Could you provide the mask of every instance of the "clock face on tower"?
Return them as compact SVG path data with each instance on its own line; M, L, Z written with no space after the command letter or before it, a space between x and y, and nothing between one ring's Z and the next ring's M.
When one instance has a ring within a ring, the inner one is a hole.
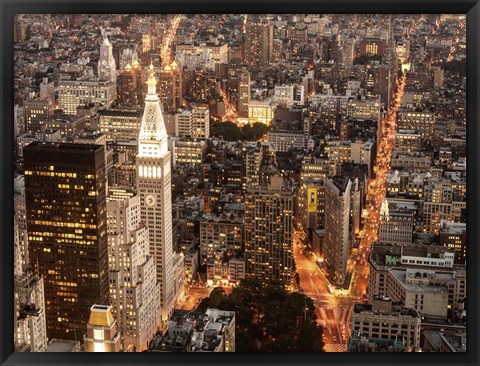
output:
M106 66L107 63L106 60L103 60L102 63L103 66Z
M151 206L153 206L155 203L155 199L152 195L148 195L145 200L146 204L146 205Z

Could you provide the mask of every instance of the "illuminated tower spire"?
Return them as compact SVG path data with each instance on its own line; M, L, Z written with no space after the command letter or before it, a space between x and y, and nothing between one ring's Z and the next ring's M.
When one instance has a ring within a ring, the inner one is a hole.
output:
M148 88L148 92L145 99L145 108L141 124L139 139L139 156L152 157L163 157L167 154L168 150L167 134L166 130L159 98L156 89L157 82L154 71L153 64L151 64L149 70L149 76L147 82Z
M148 92L145 99L145 108L141 124L138 153L136 161L137 169L137 187L140 198L141 221L148 227L151 253L155 259L157 281L160 285L160 296L162 325L166 322L173 311L174 298L173 275L172 215L171 178L171 154L168 150L167 134L163 117L162 110L156 88L157 82L153 65L149 66L149 75L147 80Z

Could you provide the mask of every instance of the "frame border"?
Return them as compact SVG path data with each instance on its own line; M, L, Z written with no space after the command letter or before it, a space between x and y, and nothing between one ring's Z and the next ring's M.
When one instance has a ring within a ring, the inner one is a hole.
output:
M480 306L478 286L475 280L479 278L478 270L480 263L477 243L478 237L478 209L480 205L477 185L479 181L480 163L479 105L480 99L479 67L480 59L480 0L396 0L389 2L382 0L368 0L364 2L353 0L304 0L294 3L288 0L246 0L242 2L231 2L219 0L169 0L165 1L145 0L138 2L126 0L86 0L82 1L48 0L41 2L30 0L0 0L0 49L2 53L0 60L1 79L0 98L0 147L0 257L0 325L0 365L90 365L94 364L111 365L161 364L168 365L255 364L280 364L284 365L307 364L369 365L390 363L398 365L451 364L475 365L480 361L477 346L480 335L477 310ZM467 118L470 122L467 126L467 151L469 168L467 176L467 240L470 244L467 250L468 295L467 352L461 354L439 353L402 353L395 356L345 353L264 353L210 354L166 353L138 353L133 356L122 353L17 353L13 352L13 232L13 123L13 18L16 13L64 13L68 14L123 13L145 14L150 13L273 13L279 13L335 13L340 14L363 13L392 13L401 14L424 13L467 13Z

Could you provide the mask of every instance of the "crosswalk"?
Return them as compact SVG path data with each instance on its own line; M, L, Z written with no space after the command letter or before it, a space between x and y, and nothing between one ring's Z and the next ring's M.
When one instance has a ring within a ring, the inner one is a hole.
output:
M345 344L326 344L324 348L326 352L346 352L347 350L347 345Z

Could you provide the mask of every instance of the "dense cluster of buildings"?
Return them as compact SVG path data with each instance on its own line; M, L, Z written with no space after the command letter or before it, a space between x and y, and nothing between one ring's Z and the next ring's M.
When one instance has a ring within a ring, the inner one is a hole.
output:
M330 287L348 289L355 274L351 261L357 254L367 210L367 189L376 172L377 146L383 137L382 120L391 103L399 71L406 71L407 81L396 121L397 130L384 201L379 203L379 234L368 256L369 277L364 302L353 305L348 350L353 352L388 351L464 351L466 316L466 155L464 19L459 16L426 16L320 15L184 15L115 15L18 15L15 24L15 321L15 349L21 351L235 352L235 313L224 309L180 310L189 294L189 285L237 286L243 278L282 282L289 290L299 289L293 249L300 236L316 257ZM253 141L216 133L216 127L226 121L234 122L239 132L245 124L263 123L269 130Z

